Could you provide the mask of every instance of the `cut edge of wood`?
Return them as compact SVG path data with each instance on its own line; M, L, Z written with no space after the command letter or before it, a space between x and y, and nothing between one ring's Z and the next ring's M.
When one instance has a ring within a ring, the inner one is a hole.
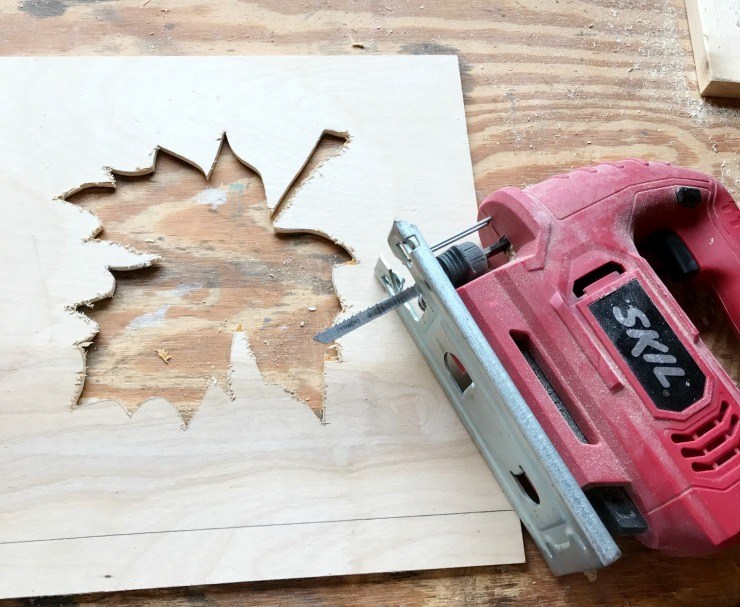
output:
M315 143L305 161L294 174L290 182L278 199L275 204L271 206L268 200L268 209L275 222L279 219L280 215L287 210L286 201L298 192L305 182L296 187L298 179L316 152L325 136L331 136L345 140L342 147L335 153L321 161L315 168L315 170L322 168L328 161L345 153L351 141L350 133L346 130L342 131L334 129L324 129L319 135ZM249 165L235 153L236 157L244 164ZM327 235L321 235L327 238L331 237Z
M700 94L704 97L714 97L735 99L736 98L740 99L740 82L717 80L710 79L702 84L700 81Z

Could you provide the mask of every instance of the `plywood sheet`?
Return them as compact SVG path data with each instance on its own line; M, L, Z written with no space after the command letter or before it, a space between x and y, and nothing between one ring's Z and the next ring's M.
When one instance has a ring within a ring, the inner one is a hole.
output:
M687 13L700 91L703 96L731 97L740 98L740 2L736 0L686 0Z
M0 213L0 279L4 285L0 308L0 587L1 597L516 562L523 559L519 522L398 320L391 315L341 341L341 361L326 362L326 424L280 387L263 382L243 331L234 331L231 352L231 398L214 384L185 431L175 408L155 394L131 416L112 400L71 409L84 381L85 346L98 327L76 308L113 294L115 282L109 270L141 267L156 261L150 251L136 252L93 238L101 228L95 216L59 198L88 185L116 185L111 170L135 175L153 170L156 149L163 148L209 174L226 132L233 153L262 176L267 208L275 209L325 131L347 134L347 148L302 185L274 221L275 230L322 233L352 252L355 263L334 268L334 286L348 313L383 296L371 273L394 217L415 220L432 241L462 228L475 219L475 200L457 63L455 57L373 58L49 58L0 60Z

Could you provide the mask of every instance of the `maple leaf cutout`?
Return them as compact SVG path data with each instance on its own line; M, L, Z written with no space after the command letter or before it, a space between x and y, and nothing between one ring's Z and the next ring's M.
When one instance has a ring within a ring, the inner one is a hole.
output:
M100 325L100 330L88 352L85 384L79 403L114 399L132 413L148 398L163 397L177 408L186 424L191 420L213 378L230 394L228 378L232 337L241 323L245 328L262 377L267 382L277 384L307 403L320 418L323 413L323 368L326 357L336 357L336 351L312 340L315 334L332 323L340 308L331 281L332 266L350 260L345 251L324 238L307 234L278 235L273 229L260 178L234 156L225 143L210 179L182 161L160 152L154 173L144 177L117 177L117 190L88 189L68 199L97 215L103 226L106 239L161 256L160 263L142 270L115 272L116 290L112 298L98 302L86 314ZM297 181L297 187L319 164L339 153L344 140L326 135Z

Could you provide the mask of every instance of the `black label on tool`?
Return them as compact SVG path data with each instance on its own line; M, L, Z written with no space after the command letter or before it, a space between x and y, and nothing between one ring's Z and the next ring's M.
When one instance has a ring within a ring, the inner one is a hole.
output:
M703 396L706 380L705 376L655 305L637 280L632 280L611 293L589 305L589 309L658 409L681 412Z

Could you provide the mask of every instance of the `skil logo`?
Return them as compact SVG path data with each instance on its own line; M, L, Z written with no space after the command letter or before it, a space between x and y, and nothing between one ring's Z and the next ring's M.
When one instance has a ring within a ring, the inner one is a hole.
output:
M671 326L637 279L633 279L589 304L588 308L603 331L599 339L610 341L657 409L681 412L702 398L706 384L706 377Z
M633 358L641 358L644 362L653 365L652 372L664 388L670 388L668 377L682 377L686 375L686 371L681 366L676 366L677 358L670 353L669 347L660 341L660 334L651 328L651 324L647 316L639 309L630 305L625 314L618 306L612 306L612 313L614 317L622 326L627 328L626 334L635 341L630 353ZM638 321L643 326L640 328L634 328Z

